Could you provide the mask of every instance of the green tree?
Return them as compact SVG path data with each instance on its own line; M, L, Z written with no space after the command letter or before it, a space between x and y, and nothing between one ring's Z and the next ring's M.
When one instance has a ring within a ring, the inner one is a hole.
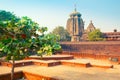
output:
M58 36L57 36L53 34L41 34L43 35L39 35L38 37L32 39L33 41L32 40L34 49L36 49L38 56L39 56L43 57L41 56L45 54L47 55L51 55L57 51L61 49L61 47L59 43L57 41L59 40Z
M2 10L0 10L0 21L4 21L11 20L14 18L16 18L16 20L19 20L19 18L17 17L12 13L8 11Z
M95 30L89 33L88 34L88 39L91 41L100 41L104 40L102 32L98 29L95 29Z
M68 31L63 28L65 27L59 26L55 28L52 32L54 34L60 36L60 41L70 41L71 39L71 38L68 32L66 32Z
M0 21L0 34L3 34L0 37L0 55L5 56L7 61L11 60L13 65L12 64L11 76L11 80L14 80L14 68L15 60L19 60L29 56L29 47L30 49L34 49L36 48L37 52L36 50L37 54L41 55L46 54L50 55L56 50L58 50L62 47L59 45L60 44L56 42L58 38L54 35L48 34L44 34L45 31L47 31L47 28L45 27L40 28L38 24L31 20L31 19L27 17L23 17L18 20L15 19L17 18L13 18L9 20L4 21ZM37 34L36 31L40 32L41 33L43 34L41 35Z
M6 56L6 60L9 60L7 61L11 60L13 65L12 64L11 76L11 80L15 79L14 78L14 68L15 60L17 60L25 58L27 55L28 57L28 49L31 45L30 40L33 33L34 35L35 31L34 29L38 27L38 25L32 21L32 20L27 17L24 17L22 18L18 21L16 21L16 18L12 18L11 20L3 21L1 21L0 27L0 31L1 29L2 33L1 32L2 36L0 38L0 47L1 53L3 53L5 54L2 56Z

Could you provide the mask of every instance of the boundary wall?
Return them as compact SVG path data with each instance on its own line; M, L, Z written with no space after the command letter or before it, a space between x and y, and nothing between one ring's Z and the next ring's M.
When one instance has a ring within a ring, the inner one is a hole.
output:
M86 58L91 58L98 59L102 59L106 60L105 59L109 60L118 61L120 62L120 41L98 41L94 42L60 42L60 43L62 47L62 54L74 55L74 57L76 57L81 58L79 57Z

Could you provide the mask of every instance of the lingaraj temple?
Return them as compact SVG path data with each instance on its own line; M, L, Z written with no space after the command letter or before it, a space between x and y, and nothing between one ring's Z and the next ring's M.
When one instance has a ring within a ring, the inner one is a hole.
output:
M84 22L82 18L81 19L81 15L78 11L77 13L76 7L74 10L70 15L70 17L67 21L67 23L66 28L69 33L71 37L71 41L88 41L88 33L94 31L96 28L91 20L87 28L88 29L84 29ZM120 41L120 32L117 32L116 28L113 32L107 32L103 33L103 38L104 38L108 41Z

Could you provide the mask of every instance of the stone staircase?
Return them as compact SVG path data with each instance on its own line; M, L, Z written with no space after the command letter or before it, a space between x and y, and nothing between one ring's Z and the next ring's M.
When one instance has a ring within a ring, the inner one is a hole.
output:
M37 57L33 57L25 60L15 61L15 65L13 66L18 67L32 65L42 66L49 67L60 65L62 65L74 67L86 67L84 68L92 67L107 68L113 68L113 65L109 63L106 62L106 63L103 61L88 59L84 59L80 58L78 59L74 59L73 56L62 56L64 57L60 56L61 57L57 56L54 56L50 57L44 57L44 58L42 61L41 59ZM12 63L10 62L0 62L1 65L4 66L12 67ZM53 57L53 61L52 59Z

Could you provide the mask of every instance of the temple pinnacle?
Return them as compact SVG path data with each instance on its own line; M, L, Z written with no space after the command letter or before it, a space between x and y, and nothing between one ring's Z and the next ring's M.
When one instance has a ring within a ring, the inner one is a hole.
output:
M74 4L75 9L74 10L76 13L77 9L76 8L76 4Z

